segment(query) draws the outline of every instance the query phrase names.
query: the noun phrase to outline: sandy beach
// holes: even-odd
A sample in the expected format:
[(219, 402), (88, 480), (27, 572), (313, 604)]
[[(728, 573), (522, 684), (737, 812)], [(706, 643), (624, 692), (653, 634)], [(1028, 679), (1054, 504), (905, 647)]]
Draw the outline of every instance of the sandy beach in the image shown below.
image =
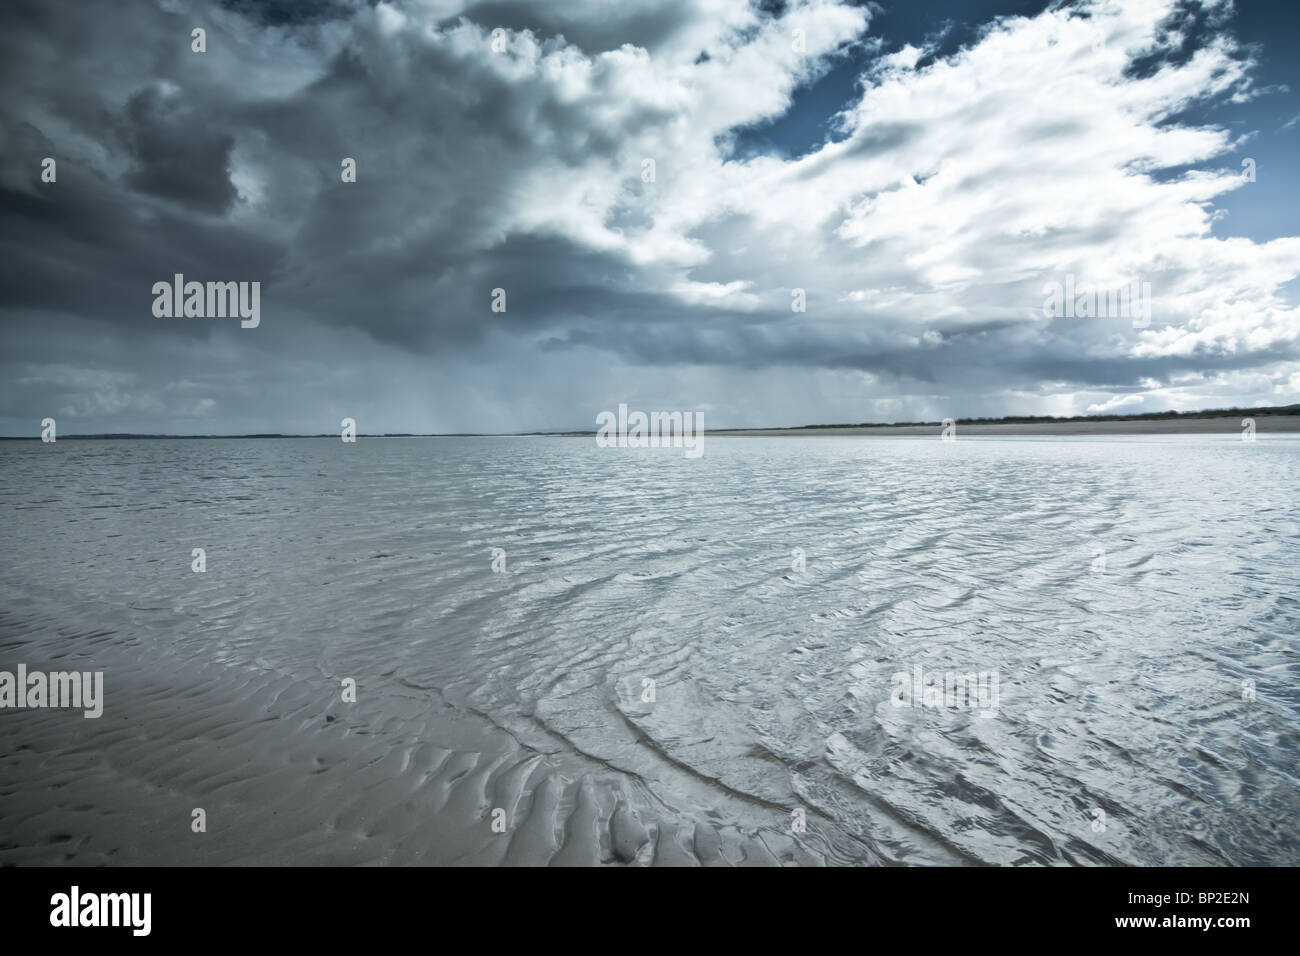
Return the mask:
[[(1242, 419), (1237, 417), (1213, 417), (1122, 421), (1073, 421), (1030, 423), (984, 424), (957, 424), (957, 436), (1035, 436), (1202, 434), (1221, 434), (1227, 437), (1239, 437), (1242, 432)], [(872, 425), (844, 427), (706, 430), (708, 436), (832, 437), (873, 436), (884, 437), (918, 435), (933, 436), (938, 434), (940, 425)], [(1257, 433), (1300, 432), (1300, 415), (1263, 415), (1255, 418)]]

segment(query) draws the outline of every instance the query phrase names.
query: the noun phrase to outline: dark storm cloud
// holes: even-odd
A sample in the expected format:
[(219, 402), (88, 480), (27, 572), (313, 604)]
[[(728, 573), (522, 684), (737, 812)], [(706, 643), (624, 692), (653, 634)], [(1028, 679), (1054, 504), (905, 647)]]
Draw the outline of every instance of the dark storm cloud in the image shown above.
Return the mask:
[(663, 0), (657, 3), (628, 3), (618, 10), (609, 5), (603, 6), (595, 16), (581, 5), (558, 3), (541, 4), (501, 1), (468, 4), (459, 16), (490, 31), (498, 27), (531, 31), (540, 36), (562, 36), (587, 52), (596, 53), (618, 48), (628, 42), (653, 51), (678, 33), (684, 23), (688, 22), (693, 5), (687, 0)]
[[(841, 137), (800, 160), (727, 161), (726, 143), (736, 129), (775, 117), (832, 53), (862, 36), (866, 15), (827, 4), (573, 3), (129, 2), (64, 10), (24, 0), (0, 8), (0, 206), (5, 420), (25, 420), (60, 401), (78, 413), (167, 424), (169, 408), (184, 408), (185, 428), (272, 430), (333, 417), (333, 402), (388, 401), (402, 428), (549, 427), (621, 383), (643, 395), (665, 388), (753, 425), (764, 401), (726, 392), (747, 376), (753, 390), (829, 377), (858, 406), (865, 386), (901, 400), (941, 387), (975, 402), (1064, 382), (1067, 388), (1131, 389), (1140, 381), (1239, 374), (1296, 357), (1276, 315), (1270, 345), (1245, 347), (1250, 330), (1230, 316), (1219, 331), (1175, 318), (1180, 331), (1134, 355), (1131, 332), (1117, 323), (1044, 321), (1042, 278), (1127, 254), (1143, 221), (1170, 221), (1203, 200), (1144, 190), (1105, 214), (1058, 215), (1062, 195), (1115, 203), (1104, 108), (1026, 110), (1022, 72), (1059, 73), (1060, 53), (1043, 41), (1023, 68), (1004, 75), (1005, 55), (930, 72), (880, 61), (860, 109), (840, 117)], [(260, 281), (264, 324), (254, 333), (210, 321), (154, 318), (152, 286), (178, 272), (195, 281)], [(1286, 248), (1212, 261), (1175, 247), (1151, 271), (1187, 297), (1208, 281), (1270, 288)], [(1180, 48), (1143, 71), (1173, 86), (1165, 70), (1189, 64)], [(1062, 185), (1046, 184), (1030, 149), (1061, 163)], [(1154, 147), (1129, 133), (1134, 146), (1114, 161), (1141, 164)], [(43, 158), (58, 158), (58, 184), (40, 182)], [(806, 30), (809, 53), (790, 54), (794, 28)], [(1241, 294), (1228, 286), (1213, 307), (1230, 312)], [(207, 53), (190, 50), (193, 28), (207, 30)], [(340, 181), (343, 158), (357, 161), (357, 182)], [(793, 289), (805, 290), (808, 312), (791, 311)], [(507, 312), (489, 308), (496, 288), (506, 292)], [(504, 52), (489, 46), (496, 27), (507, 31)], [(642, 181), (644, 158), (656, 161), (656, 181)], [(444, 423), (430, 406), (470, 416)], [(807, 418), (846, 416), (807, 406)]]
[[(214, 195), (211, 184), (194, 186), (192, 192), (169, 197), (173, 202), (140, 208), (129, 190), (136, 173), (127, 174), (125, 184), (110, 183), (94, 168), (60, 157), (57, 189), (0, 190), (5, 215), (0, 220), (0, 254), (5, 258), (5, 281), (0, 286), (0, 305), (86, 316), (146, 333), (160, 330), (151, 310), (153, 284), (180, 271), (198, 279), (269, 275), (283, 251), (225, 221), (197, 222), (186, 213), (204, 209)], [(15, 143), (17, 161), (38, 179), (42, 156), (60, 152), (20, 125), (5, 128), (5, 138)], [(197, 332), (197, 327), (178, 325), (173, 330)]]
[(248, 16), (268, 25), (277, 26), (311, 23), (335, 19), (345, 19), (353, 14), (358, 4), (357, 0), (346, 2), (342, 0), (220, 0), (223, 6), (235, 12)]
[(171, 200), (200, 212), (218, 214), (227, 211), (236, 199), (236, 189), (229, 180), (230, 156), (235, 137), (229, 132), (208, 132), (205, 119), (178, 96), (169, 97), (163, 92), (153, 88), (140, 90), (127, 103), (120, 135), (136, 167), (126, 178), (127, 185), (143, 193)]

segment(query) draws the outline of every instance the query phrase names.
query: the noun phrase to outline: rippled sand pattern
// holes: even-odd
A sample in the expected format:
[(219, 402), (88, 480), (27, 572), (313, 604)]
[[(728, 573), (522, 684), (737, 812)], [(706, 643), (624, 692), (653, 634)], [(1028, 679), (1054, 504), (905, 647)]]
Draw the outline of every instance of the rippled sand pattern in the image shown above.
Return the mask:
[[(60, 710), (0, 710), (0, 863), (900, 864), (1299, 864), (1297, 632), (1298, 628), (1300, 437), (1231, 435), (1057, 440), (708, 438), (697, 461), (677, 451), (599, 449), (591, 439), (411, 439), (0, 443), (0, 669), (103, 670), (107, 703), (98, 721)], [(892, 705), (892, 674), (924, 671), (998, 672), (998, 713)], [(190, 571), (193, 547), (207, 549), (207, 572)], [(342, 679), (357, 680), (358, 702), (341, 701)], [(207, 833), (191, 832), (193, 808), (207, 811)], [(492, 548), (506, 550), (506, 571), (491, 571)], [(794, 833), (792, 811), (802, 808), (807, 830)]]

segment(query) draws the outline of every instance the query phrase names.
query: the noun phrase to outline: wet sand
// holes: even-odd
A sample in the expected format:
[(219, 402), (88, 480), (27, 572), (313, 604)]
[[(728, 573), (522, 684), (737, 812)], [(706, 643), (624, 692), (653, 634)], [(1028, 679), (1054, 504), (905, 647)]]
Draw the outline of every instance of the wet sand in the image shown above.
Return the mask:
[[(0, 712), (0, 739), (7, 754), (0, 796), (0, 865), (579, 865), (816, 865), (873, 858), (865, 848), (840, 834), (796, 840), (781, 832), (789, 812), (742, 795), (714, 795), (713, 821), (667, 808), (636, 776), (563, 745), (525, 743), (484, 715), (451, 703), (432, 687), (377, 698), (363, 687), (357, 704), (341, 703), (334, 680), (281, 673), (248, 663), (180, 661), (167, 652), (136, 653), (113, 631), (68, 629), (41, 615), (0, 612), (0, 643), (58, 631), (67, 655), (42, 667), (106, 670), (112, 707), (98, 720), (63, 709)], [(194, 810), (206, 814), (206, 830), (194, 831)], [(504, 833), (493, 827), (493, 810), (504, 810)]]
[[(358, 450), (334, 440), (12, 443), (0, 448), (8, 562), (0, 562), (0, 670), (103, 672), (104, 716), (59, 709), (0, 709), (0, 865), (100, 864), (801, 865), (1257, 865), (1295, 862), (1294, 688), (1284, 680), (1297, 622), (1295, 485), (1300, 449), (1291, 439), (1242, 445), (1237, 431), (1212, 440), (838, 443), (719, 442), (702, 458), (613, 454), (588, 440), (372, 440)], [(894, 704), (891, 675), (917, 664), (1001, 672), (1003, 701), (997, 718)], [(1260, 707), (1242, 700), (1243, 679), (1259, 682)], [(193, 546), (208, 548), (205, 573), (191, 569)], [(1091, 807), (1107, 808), (1108, 829), (1092, 829)], [(341, 699), (341, 679), (356, 679), (356, 703)], [(510, 558), (500, 574), (489, 563), (498, 545)], [(190, 827), (196, 807), (206, 811), (206, 833)]]

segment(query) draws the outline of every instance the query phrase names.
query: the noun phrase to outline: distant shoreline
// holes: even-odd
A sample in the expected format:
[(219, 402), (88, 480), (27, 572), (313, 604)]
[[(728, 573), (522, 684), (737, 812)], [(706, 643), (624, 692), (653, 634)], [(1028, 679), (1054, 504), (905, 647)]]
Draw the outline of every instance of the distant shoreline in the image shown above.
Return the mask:
[[(1089, 435), (1242, 433), (1242, 419), (1255, 418), (1257, 432), (1300, 432), (1300, 405), (1248, 409), (1220, 409), (1187, 413), (1170, 412), (1123, 416), (1082, 416), (1067, 418), (1009, 416), (997, 419), (955, 419), (957, 435)], [(885, 435), (935, 435), (944, 425), (937, 422), (874, 423), (723, 429), (704, 429), (705, 436), (834, 437)], [(113, 433), (82, 435), (60, 435), (58, 440), (96, 440), (295, 439), (314, 438), (339, 440), (339, 433), (298, 434), (182, 435)], [(589, 431), (494, 433), (357, 433), (359, 438), (549, 437), (592, 437), (597, 433), (595, 428)], [(38, 434), (29, 436), (0, 436), (0, 441), (22, 441), (41, 440)]]
[[(994, 436), (1038, 435), (1047, 436), (1102, 435), (1214, 434), (1239, 435), (1243, 432), (1242, 418), (1255, 418), (1257, 433), (1277, 433), (1300, 432), (1300, 414), (1258, 414), (1237, 416), (1122, 420), (1069, 420), (1038, 422), (956, 422), (956, 437), (975, 435)], [(706, 431), (709, 437), (763, 437), (938, 436), (942, 427), (940, 423), (927, 424), (835, 426), (775, 429), (746, 429)]]

